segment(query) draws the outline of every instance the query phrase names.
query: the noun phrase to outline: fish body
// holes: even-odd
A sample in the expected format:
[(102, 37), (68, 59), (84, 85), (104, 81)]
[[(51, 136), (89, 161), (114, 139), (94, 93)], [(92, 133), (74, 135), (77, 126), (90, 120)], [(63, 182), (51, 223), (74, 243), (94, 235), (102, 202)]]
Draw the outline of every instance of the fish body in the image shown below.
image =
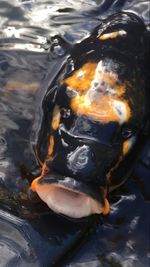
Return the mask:
[[(89, 37), (73, 47), (68, 58), (67, 62), (59, 74), (50, 87), (43, 103), (44, 114), (42, 127), (39, 136), (37, 147), (38, 154), (42, 163), (42, 168), (41, 175), (32, 181), (30, 192), (36, 192), (41, 199), (55, 212), (74, 218), (79, 218), (94, 214), (109, 214), (109, 204), (107, 198), (107, 193), (119, 186), (126, 180), (133, 166), (133, 161), (137, 157), (142, 138), (143, 131), (146, 121), (146, 100), (144, 66), (145, 38), (146, 29), (144, 24), (136, 15), (124, 12), (115, 14), (109, 17), (98, 26)], [(45, 154), (44, 146), (48, 147)]]

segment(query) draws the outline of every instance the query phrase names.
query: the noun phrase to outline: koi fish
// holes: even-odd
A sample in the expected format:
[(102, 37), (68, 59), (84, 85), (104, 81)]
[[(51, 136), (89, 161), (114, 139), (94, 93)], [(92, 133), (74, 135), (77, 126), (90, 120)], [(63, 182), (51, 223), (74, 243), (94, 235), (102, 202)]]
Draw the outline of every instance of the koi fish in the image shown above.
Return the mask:
[[(43, 102), (44, 115), (43, 122), (37, 146), (38, 155), (42, 155), (43, 143), (49, 144), (45, 156), (41, 156), (42, 166), (41, 175), (33, 180), (30, 189), (30, 196), (35, 193), (47, 204), (50, 209), (57, 213), (65, 215), (72, 218), (80, 218), (88, 216), (92, 214), (108, 214), (110, 210), (110, 205), (107, 197), (108, 193), (124, 183), (129, 175), (133, 167), (133, 162), (138, 154), (138, 149), (143, 131), (146, 121), (146, 100), (144, 67), (145, 35), (146, 29), (142, 20), (132, 13), (123, 12), (112, 15), (106, 19), (96, 28), (90, 36), (73, 47), (65, 65), (51, 85)], [(49, 132), (45, 134), (46, 128)]]

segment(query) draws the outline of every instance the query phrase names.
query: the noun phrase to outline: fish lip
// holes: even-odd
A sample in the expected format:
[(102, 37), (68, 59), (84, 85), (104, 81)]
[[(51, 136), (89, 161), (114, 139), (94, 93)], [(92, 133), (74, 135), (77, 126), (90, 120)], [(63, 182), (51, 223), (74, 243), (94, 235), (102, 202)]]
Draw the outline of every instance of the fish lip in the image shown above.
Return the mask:
[(32, 192), (37, 194), (42, 201), (53, 211), (57, 214), (70, 218), (75, 219), (81, 219), (97, 214), (108, 214), (105, 211), (105, 207), (106, 202), (104, 193), (103, 189), (99, 187), (93, 186), (87, 183), (83, 183), (82, 181), (78, 181), (71, 177), (64, 176), (57, 174), (51, 173), (41, 177), (36, 178), (30, 188)]
[(92, 185), (92, 184), (88, 182), (84, 182), (74, 179), (73, 177), (65, 176), (56, 173), (52, 173), (47, 175), (46, 175), (40, 179), (38, 183), (42, 185), (43, 184), (56, 184), (61, 187), (61, 186), (69, 190), (71, 190), (77, 192), (82, 193), (101, 203), (103, 206), (104, 204), (104, 197), (102, 192), (101, 191), (100, 187), (96, 185)]

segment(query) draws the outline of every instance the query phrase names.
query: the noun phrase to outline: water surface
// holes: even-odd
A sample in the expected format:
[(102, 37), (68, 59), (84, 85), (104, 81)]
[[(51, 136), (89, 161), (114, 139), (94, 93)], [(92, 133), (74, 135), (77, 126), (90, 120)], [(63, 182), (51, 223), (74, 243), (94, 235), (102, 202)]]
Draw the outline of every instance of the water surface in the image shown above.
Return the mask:
[[(63, 265), (62, 255), (74, 244), (70, 254), (77, 248), (82, 235), (86, 236), (83, 225), (85, 224), (89, 238), (80, 248), (73, 258), (66, 257), (65, 266), (70, 267), (134, 267), (148, 267), (150, 263), (150, 189), (150, 141), (145, 147), (135, 171), (135, 175), (120, 189), (114, 192), (110, 197), (112, 207), (110, 215), (105, 218), (98, 218), (98, 223), (96, 229), (92, 222), (74, 223), (50, 214), (44, 206), (38, 207), (29, 204), (26, 191), (35, 173), (39, 171), (39, 166), (35, 154), (35, 149), (42, 118), (42, 100), (47, 91), (50, 84), (63, 65), (69, 52), (69, 47), (89, 36), (94, 27), (98, 25), (102, 19), (113, 13), (121, 10), (134, 12), (144, 20), (148, 30), (150, 26), (149, 8), (149, 1), (111, 0), (77, 0), (46, 1), (26, 0), (0, 1), (0, 198), (1, 202), (0, 225), (0, 241), (2, 265), (12, 267), (17, 261), (20, 266), (45, 266), (52, 266), (55, 260), (59, 260), (59, 266)], [(89, 235), (89, 228), (95, 229), (93, 233)], [(12, 245), (16, 248), (11, 250)]]

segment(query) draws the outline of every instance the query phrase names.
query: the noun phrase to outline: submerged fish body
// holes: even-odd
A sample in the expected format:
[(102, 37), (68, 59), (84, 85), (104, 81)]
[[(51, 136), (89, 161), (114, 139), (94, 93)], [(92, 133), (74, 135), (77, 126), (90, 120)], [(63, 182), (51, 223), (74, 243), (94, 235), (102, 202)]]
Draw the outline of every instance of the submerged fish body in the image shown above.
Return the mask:
[[(137, 155), (146, 121), (146, 100), (144, 71), (145, 27), (144, 23), (135, 15), (130, 13), (119, 13), (111, 16), (93, 31), (92, 35), (75, 46), (72, 50), (65, 66), (59, 74), (49, 89), (47, 95), (43, 101), (44, 113), (43, 123), (39, 136), (39, 140), (37, 146), (38, 155), (42, 163), (42, 170), (41, 174), (38, 178), (34, 179), (31, 185), (31, 193), (36, 192), (41, 199), (55, 212), (75, 218), (81, 218), (92, 214), (109, 213), (109, 204), (106, 197), (108, 192), (122, 184), (127, 178), (133, 166), (133, 162)], [(45, 153), (43, 149), (48, 143), (48, 148)], [(50, 130), (45, 133), (46, 128)]]

